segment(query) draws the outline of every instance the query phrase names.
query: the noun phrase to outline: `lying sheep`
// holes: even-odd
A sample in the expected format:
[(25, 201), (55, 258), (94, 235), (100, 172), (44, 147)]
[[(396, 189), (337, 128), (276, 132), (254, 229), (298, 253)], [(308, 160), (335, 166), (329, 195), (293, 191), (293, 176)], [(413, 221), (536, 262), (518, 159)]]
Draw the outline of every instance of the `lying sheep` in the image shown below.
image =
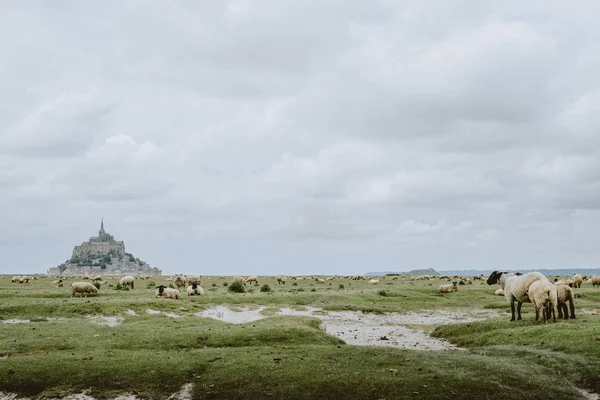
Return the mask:
[(500, 296), (504, 296), (504, 291), (501, 287), (500, 289), (498, 289), (495, 291), (495, 295)]
[(187, 291), (188, 296), (199, 295), (203, 295), (205, 290), (196, 283), (192, 283), (191, 285), (187, 287), (186, 291)]
[(551, 312), (553, 318), (553, 322), (556, 322), (556, 316), (555, 311), (557, 308), (558, 303), (556, 286), (554, 285), (546, 279), (541, 279), (533, 282), (527, 290), (527, 294), (535, 308), (536, 312), (536, 320), (546, 324), (549, 317), (549, 312)]
[(134, 276), (127, 275), (129, 276), (125, 276), (120, 279), (119, 284), (124, 287), (126, 286), (130, 286), (132, 290), (134, 288), (134, 284), (135, 278)]
[(457, 282), (455, 281), (450, 284), (440, 285), (439, 290), (440, 293), (450, 293), (456, 291), (458, 291)]
[(580, 288), (583, 281), (583, 277), (581, 274), (577, 274), (577, 273), (572, 275), (571, 280), (573, 284), (573, 287), (578, 288)]
[(590, 277), (591, 281), (592, 287), (598, 286), (600, 289), (600, 275), (594, 275)]
[(370, 284), (375, 284), (375, 285), (380, 283), (380, 280), (378, 279), (372, 279), (367, 282)]
[(74, 282), (71, 284), (71, 288), (72, 296), (75, 296), (76, 293), (80, 293), (83, 297), (84, 294), (97, 294), (98, 290), (92, 283), (88, 282)]
[(527, 293), (530, 285), (537, 280), (549, 281), (544, 275), (538, 272), (532, 272), (522, 275), (518, 275), (507, 277), (507, 272), (497, 271), (493, 271), (490, 275), (487, 280), (488, 285), (499, 284), (504, 292), (505, 298), (511, 307), (511, 321), (515, 321), (515, 302), (517, 302), (517, 308), (518, 320), (522, 320), (521, 312), (522, 302), (531, 302), (531, 301)]
[(162, 298), (173, 299), (180, 299), (180, 294), (179, 290), (172, 288), (167, 287), (163, 285), (159, 285), (156, 290), (155, 294), (155, 298), (164, 297)]
[[(558, 318), (569, 319), (569, 310), (570, 308), (570, 318), (575, 320), (574, 300), (574, 296), (572, 288), (567, 285), (560, 285), (556, 286), (558, 306)], [(569, 303), (569, 309), (567, 307), (567, 300)]]

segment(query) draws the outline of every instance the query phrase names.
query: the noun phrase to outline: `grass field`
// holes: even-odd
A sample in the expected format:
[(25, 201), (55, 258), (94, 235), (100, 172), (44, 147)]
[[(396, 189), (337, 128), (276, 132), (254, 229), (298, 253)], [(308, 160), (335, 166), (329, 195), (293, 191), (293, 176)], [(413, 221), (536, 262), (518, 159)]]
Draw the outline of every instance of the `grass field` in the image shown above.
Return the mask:
[[(203, 277), (204, 296), (188, 297), (182, 289), (182, 300), (156, 299), (148, 281), (136, 281), (135, 290), (115, 290), (116, 280), (109, 280), (97, 296), (71, 298), (68, 279), (62, 288), (53, 287), (51, 278), (43, 278), (27, 284), (14, 284), (5, 276), (0, 282), (0, 372), (0, 391), (27, 396), (56, 397), (85, 392), (96, 398), (111, 398), (128, 392), (142, 398), (165, 399), (189, 383), (194, 384), (190, 396), (195, 399), (251, 399), (274, 398), (299, 399), (396, 399), (400, 398), (565, 399), (585, 398), (577, 388), (600, 394), (600, 316), (592, 312), (600, 308), (600, 291), (587, 284), (575, 290), (577, 319), (542, 325), (535, 323), (531, 304), (523, 305), (523, 321), (509, 322), (509, 315), (473, 322), (424, 327), (408, 324), (409, 328), (430, 330), (433, 337), (448, 341), (467, 350), (430, 351), (350, 345), (321, 329), (321, 320), (308, 316), (276, 316), (241, 324), (232, 324), (195, 315), (214, 306), (226, 306), (234, 310), (264, 306), (263, 315), (272, 315), (283, 306), (299, 310), (313, 307), (328, 311), (354, 311), (378, 314), (393, 312), (426, 314), (432, 311), (480, 310), (509, 311), (504, 299), (493, 295), (497, 287), (478, 282), (459, 286), (458, 293), (441, 294), (437, 291), (440, 281), (393, 281), (388, 277), (375, 287), (364, 281), (334, 280), (321, 285), (311, 281), (288, 282), (281, 286), (271, 277), (259, 277), (260, 285), (249, 287), (252, 292), (232, 294), (224, 284), (231, 282), (231, 278)], [(116, 326), (103, 325), (103, 317), (118, 317)], [(169, 283), (164, 277), (153, 280), (156, 285)], [(259, 291), (264, 284), (269, 284), (271, 292)]]

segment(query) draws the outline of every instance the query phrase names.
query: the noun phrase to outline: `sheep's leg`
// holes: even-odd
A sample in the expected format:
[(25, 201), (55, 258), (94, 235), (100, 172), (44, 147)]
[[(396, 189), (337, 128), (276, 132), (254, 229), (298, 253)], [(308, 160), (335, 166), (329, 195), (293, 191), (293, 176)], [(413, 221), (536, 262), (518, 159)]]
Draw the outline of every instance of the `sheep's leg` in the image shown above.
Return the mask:
[(523, 303), (519, 301), (518, 300), (517, 309), (518, 316), (517, 318), (518, 320), (522, 320), (521, 312), (521, 308)]
[(515, 308), (514, 299), (512, 299), (510, 304), (511, 306), (511, 312), (512, 316), (510, 321), (515, 321)]
[[(569, 301), (570, 305), (570, 310), (571, 314), (570, 318), (573, 319), (575, 319), (575, 312), (574, 305), (572, 300)], [(566, 303), (565, 305), (565, 310), (566, 308)], [(566, 317), (565, 318), (566, 320)]]

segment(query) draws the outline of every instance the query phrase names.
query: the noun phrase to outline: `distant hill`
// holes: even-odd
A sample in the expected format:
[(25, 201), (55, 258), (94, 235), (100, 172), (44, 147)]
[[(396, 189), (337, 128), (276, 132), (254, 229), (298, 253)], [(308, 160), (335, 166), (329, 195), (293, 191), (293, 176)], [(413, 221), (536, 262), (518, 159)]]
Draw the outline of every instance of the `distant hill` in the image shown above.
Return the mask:
[[(365, 273), (365, 276), (382, 276), (390, 274), (419, 275), (447, 275), (468, 276), (481, 275), (489, 276), (493, 270), (489, 269), (485, 269), (477, 270), (473, 269), (459, 270), (442, 270), (439, 272), (433, 269), (419, 269), (421, 270), (401, 271), (369, 272)], [(505, 271), (526, 273), (534, 271), (540, 272), (547, 276), (552, 275), (569, 276), (575, 273), (579, 273), (583, 275), (600, 275), (600, 268), (571, 268), (567, 269), (505, 269)]]
[(440, 275), (438, 272), (431, 268), (427, 269), (420, 269), (408, 271), (398, 272), (371, 272), (365, 273), (365, 276), (382, 276), (391, 274), (398, 275), (396, 274), (411, 275)]

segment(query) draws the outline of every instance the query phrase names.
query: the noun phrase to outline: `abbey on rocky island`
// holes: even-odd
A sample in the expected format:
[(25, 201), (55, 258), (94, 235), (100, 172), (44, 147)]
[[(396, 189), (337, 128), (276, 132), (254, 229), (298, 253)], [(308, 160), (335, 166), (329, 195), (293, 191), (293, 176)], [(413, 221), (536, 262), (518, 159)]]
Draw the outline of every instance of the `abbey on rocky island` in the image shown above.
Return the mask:
[(54, 268), (48, 269), (48, 274), (55, 275), (121, 275), (125, 274), (136, 275), (161, 275), (162, 271), (155, 267), (151, 267), (145, 262), (126, 252), (124, 242), (115, 240), (113, 236), (105, 231), (102, 219), (98, 236), (94, 236), (80, 245), (74, 247), (71, 258), (65, 262)]

